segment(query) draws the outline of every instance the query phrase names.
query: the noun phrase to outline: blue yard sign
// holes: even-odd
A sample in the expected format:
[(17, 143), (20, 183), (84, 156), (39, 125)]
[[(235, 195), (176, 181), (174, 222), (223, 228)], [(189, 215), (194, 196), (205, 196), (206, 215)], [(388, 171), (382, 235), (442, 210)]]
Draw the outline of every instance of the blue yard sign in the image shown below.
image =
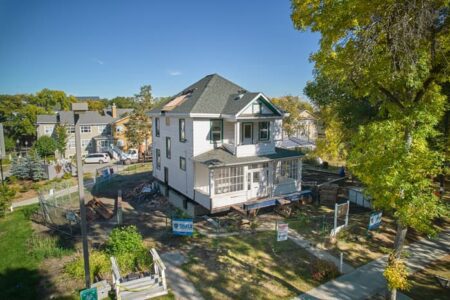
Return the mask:
[(192, 236), (193, 234), (193, 219), (174, 219), (173, 218), (172, 223), (173, 234), (177, 235), (188, 236)]
[(381, 224), (382, 212), (375, 212), (370, 215), (369, 225), (368, 229), (371, 230), (373, 230), (378, 229)]

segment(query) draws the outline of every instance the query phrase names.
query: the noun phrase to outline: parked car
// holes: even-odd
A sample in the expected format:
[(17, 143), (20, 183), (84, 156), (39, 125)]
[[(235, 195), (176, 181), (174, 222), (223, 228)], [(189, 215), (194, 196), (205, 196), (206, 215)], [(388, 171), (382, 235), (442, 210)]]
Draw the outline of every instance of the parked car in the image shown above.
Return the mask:
[(110, 162), (110, 158), (108, 154), (106, 153), (94, 153), (92, 154), (88, 154), (84, 159), (84, 163), (97, 163), (101, 164), (105, 163)]
[(128, 152), (124, 153), (121, 154), (120, 159), (121, 162), (126, 165), (130, 165), (129, 164), (138, 162), (139, 158), (139, 153), (137, 149), (129, 149)]

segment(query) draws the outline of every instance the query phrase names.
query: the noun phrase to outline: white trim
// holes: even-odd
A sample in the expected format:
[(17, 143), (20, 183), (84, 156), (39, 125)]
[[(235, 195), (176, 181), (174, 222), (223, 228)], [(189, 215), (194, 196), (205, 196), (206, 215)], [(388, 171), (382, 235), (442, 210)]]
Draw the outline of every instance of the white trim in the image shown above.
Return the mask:
[(284, 115), (270, 100), (269, 98), (264, 95), (264, 94), (260, 92), (242, 109), (236, 114), (236, 117), (240, 117), (238, 116), (244, 111), (256, 100), (260, 97), (262, 97), (271, 104), (274, 108), (280, 115), (280, 117), (283, 117)]

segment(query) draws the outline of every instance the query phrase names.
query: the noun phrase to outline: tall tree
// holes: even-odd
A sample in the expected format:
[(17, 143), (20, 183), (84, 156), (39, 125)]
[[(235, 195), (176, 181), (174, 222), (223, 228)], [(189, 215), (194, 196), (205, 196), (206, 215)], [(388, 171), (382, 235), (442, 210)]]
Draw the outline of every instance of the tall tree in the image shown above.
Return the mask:
[(446, 98), (440, 86), (449, 79), (450, 40), (448, 0), (380, 0), (366, 1), (358, 0), (336, 1), (312, 0), (293, 0), (291, 19), (298, 30), (310, 30), (321, 33), (320, 49), (311, 56), (315, 66), (315, 73), (342, 86), (350, 87), (351, 95), (356, 99), (367, 99), (370, 103), (379, 107), (379, 119), (360, 126), (358, 132), (352, 139), (352, 147), (349, 155), (350, 167), (366, 186), (367, 192), (373, 196), (374, 206), (392, 212), (398, 223), (393, 253), (385, 272), (391, 292), (391, 299), (396, 299), (397, 288), (404, 288), (406, 280), (404, 268), (400, 259), (408, 226), (427, 233), (433, 231), (432, 220), (441, 213), (439, 204), (432, 192), (431, 178), (436, 174), (439, 164), (439, 153), (430, 148), (428, 140), (436, 134), (434, 129), (445, 109)]
[(45, 136), (42, 136), (35, 142), (33, 146), (33, 150), (36, 150), (37, 154), (45, 158), (48, 156), (54, 155), (56, 150), (58, 149), (58, 145), (56, 141), (52, 138), (48, 136), (44, 135)]
[(64, 125), (57, 124), (55, 128), (55, 138), (57, 149), (64, 157), (67, 145), (68, 135), (66, 126)]
[(76, 98), (72, 96), (67, 96), (65, 92), (61, 91), (51, 90), (47, 89), (43, 89), (34, 96), (36, 97), (32, 97), (30, 103), (42, 107), (49, 112), (56, 110), (71, 110), (71, 103), (76, 102)]
[(142, 86), (139, 94), (135, 95), (136, 99), (136, 106), (133, 112), (130, 116), (129, 120), (126, 124), (126, 135), (129, 145), (133, 147), (137, 147), (146, 141), (151, 135), (151, 120), (147, 113), (152, 107), (154, 101), (151, 92), (151, 85)]

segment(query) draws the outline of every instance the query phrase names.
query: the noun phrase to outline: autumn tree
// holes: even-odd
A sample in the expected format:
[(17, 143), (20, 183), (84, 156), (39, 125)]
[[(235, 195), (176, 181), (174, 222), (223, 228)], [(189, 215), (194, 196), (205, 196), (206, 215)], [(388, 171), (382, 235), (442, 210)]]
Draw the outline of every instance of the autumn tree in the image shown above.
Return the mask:
[(135, 103), (135, 108), (130, 116), (129, 120), (126, 124), (126, 130), (125, 134), (128, 142), (131, 147), (139, 147), (142, 143), (146, 142), (151, 135), (151, 120), (147, 113), (152, 108), (153, 102), (153, 98), (151, 92), (151, 88), (150, 84), (145, 86), (141, 87), (140, 93), (135, 95), (136, 100)]
[(273, 103), (283, 110), (289, 113), (289, 116), (283, 120), (283, 129), (289, 136), (292, 135), (301, 128), (301, 122), (299, 122), (302, 118), (300, 114), (303, 110), (308, 110), (311, 114), (314, 111), (313, 106), (308, 102), (301, 99), (297, 96), (287, 95), (289, 96), (285, 96), (271, 99)]
[(366, 1), (358, 0), (336, 1), (310, 0), (293, 0), (291, 19), (298, 30), (310, 30), (321, 34), (320, 49), (310, 57), (315, 62), (315, 74), (345, 88), (347, 93), (355, 100), (354, 106), (366, 101), (379, 109), (375, 118), (360, 125), (351, 138), (349, 154), (349, 166), (353, 172), (365, 184), (367, 193), (373, 197), (373, 207), (391, 212), (396, 219), (397, 227), (394, 249), (385, 272), (391, 292), (391, 299), (396, 299), (396, 291), (406, 287), (406, 276), (400, 258), (408, 227), (427, 233), (434, 232), (432, 220), (442, 213), (438, 200), (433, 194), (432, 179), (439, 171), (441, 161), (440, 152), (430, 147), (429, 140), (437, 134), (435, 127), (442, 118), (447, 99), (441, 87), (449, 78), (450, 40), (448, 10), (449, 1), (440, 0), (380, 0)]

